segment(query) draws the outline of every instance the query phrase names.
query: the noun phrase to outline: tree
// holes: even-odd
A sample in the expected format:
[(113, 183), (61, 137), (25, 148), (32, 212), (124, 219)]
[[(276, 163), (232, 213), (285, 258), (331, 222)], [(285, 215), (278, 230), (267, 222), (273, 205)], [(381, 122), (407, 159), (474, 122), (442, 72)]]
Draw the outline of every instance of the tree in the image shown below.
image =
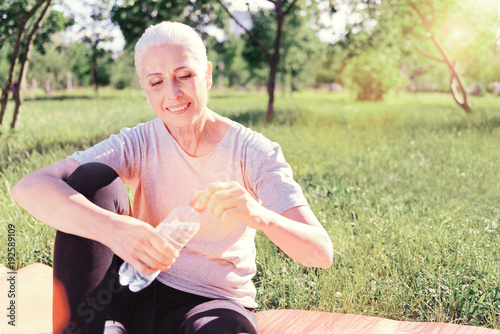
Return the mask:
[(274, 16), (276, 25), (276, 29), (274, 31), (275, 35), (273, 43), (272, 51), (264, 44), (262, 40), (257, 37), (255, 33), (247, 28), (229, 11), (229, 7), (220, 0), (217, 0), (231, 17), (259, 46), (262, 50), (267, 62), (269, 65), (269, 73), (267, 85), (268, 98), (268, 108), (266, 117), (268, 121), (273, 117), (274, 95), (276, 83), (276, 76), (279, 68), (281, 55), (281, 50), (283, 35), (283, 27), (285, 19), (294, 8), (297, 0), (267, 0), (274, 5)]
[[(410, 6), (419, 17), (427, 33), (428, 38), (430, 39), (441, 56), (436, 57), (420, 49), (419, 50), (427, 57), (436, 61), (445, 63), (449, 69), (451, 74), (450, 77), (450, 90), (455, 101), (459, 105), (467, 112), (471, 111), (467, 101), (467, 93), (461, 79), (455, 68), (455, 62), (450, 59), (442, 45), (437, 39), (433, 31), (436, 18), (438, 14), (435, 9), (434, 4), (430, 2), (418, 4), (416, 1), (408, 0)], [(424, 7), (427, 7), (428, 13), (424, 13)], [(459, 92), (456, 90), (458, 85)]]
[(364, 52), (352, 58), (342, 72), (343, 82), (346, 86), (354, 89), (357, 94), (357, 100), (364, 101), (380, 101), (387, 92), (393, 88), (397, 87), (400, 80), (400, 75), (398, 66), (394, 63), (393, 59), (382, 50), (373, 49), (367, 52)]
[(311, 29), (309, 25), (314, 19), (313, 14), (304, 3), (300, 2), (296, 4), (298, 8), (290, 13), (284, 25), (284, 31), (286, 32), (283, 37), (282, 52), (282, 59), (279, 71), (282, 77), (282, 85), (284, 90), (287, 76), (289, 79), (289, 84), (292, 91), (296, 91), (301, 84), (311, 84), (315, 83), (313, 76), (309, 75), (309, 71), (313, 71), (314, 65), (319, 60), (325, 49), (326, 45), (320, 42), (315, 30)]
[[(399, 44), (404, 51), (402, 55), (410, 53), (408, 46), (420, 54), (419, 61), (429, 60), (444, 64), (449, 73), (449, 89), (454, 99), (466, 112), (470, 111), (467, 99), (467, 94), (462, 76), (464, 67), (459, 62), (468, 63), (464, 50), (468, 50), (469, 54), (483, 48), (485, 42), (492, 51), (496, 46), (496, 41), (492, 32), (486, 32), (492, 28), (488, 25), (496, 14), (493, 8), (493, 1), (478, 2), (471, 0), (456, 1), (452, 0), (386, 0), (381, 2), (376, 0), (360, 0), (357, 5), (377, 23), (372, 33), (378, 40), (378, 45), (390, 45)], [(490, 62), (494, 53), (490, 52)], [(487, 34), (490, 38), (484, 38)], [(475, 38), (464, 38), (472, 36)]]
[[(15, 105), (11, 128), (15, 128), (20, 110), (22, 101), (22, 96), (21, 91), (25, 80), (33, 46), (35, 45), (38, 49), (43, 50), (43, 45), (55, 31), (58, 31), (71, 24), (71, 20), (63, 20), (62, 15), (58, 12), (50, 12), (49, 10), (54, 0), (38, 0), (35, 2), (28, 0), (11, 2), (6, 5), (2, 5), (0, 15), (0, 37), (0, 48), (4, 47), (5, 44), (11, 42), (12, 48), (9, 70), (2, 91), (0, 115), (0, 129), (6, 110), (9, 92), (12, 92), (15, 101)], [(45, 19), (50, 15), (50, 20)], [(16, 80), (14, 80), (14, 74), (16, 74)]]
[(51, 81), (51, 87), (58, 89), (60, 89), (67, 86), (67, 73), (72, 71), (71, 70), (73, 60), (70, 56), (70, 47), (62, 41), (59, 35), (54, 35), (49, 43), (44, 44), (45, 50), (41, 51), (34, 48), (29, 72), (27, 79), (35, 80), (38, 82), (43, 82), (49, 78)]
[[(250, 74), (250, 79), (257, 81), (258, 84), (268, 82), (269, 78), (270, 62), (268, 54), (264, 53), (262, 46), (267, 50), (271, 50), (273, 47), (275, 35), (272, 33), (276, 31), (275, 19), (272, 12), (261, 9), (259, 11), (251, 14), (252, 27), (250, 30), (254, 37), (247, 33), (242, 36), (244, 43), (244, 47), (242, 51), (242, 56), (248, 67)], [(256, 42), (256, 38), (260, 43), (260, 44)]]
[(102, 76), (99, 70), (102, 62), (106, 64), (109, 52), (105, 51), (105, 43), (113, 41), (113, 29), (115, 25), (112, 21), (110, 12), (115, 1), (113, 0), (85, 0), (80, 2), (85, 9), (78, 13), (72, 14), (81, 27), (78, 33), (79, 37), (77, 40), (81, 42), (89, 49), (84, 53), (86, 56), (84, 60), (89, 63), (84, 66), (89, 72), (90, 80), (90, 84), (94, 86), (96, 94), (100, 85), (105, 84), (98, 79), (104, 79), (109, 84), (109, 76)]
[[(12, 91), (14, 71), (16, 67), (18, 59), (20, 58), (20, 79), (23, 79), (23, 74), (28, 57), (32, 47), (33, 39), (40, 25), (43, 21), (53, 0), (39, 0), (29, 9), (27, 9), (28, 4), (24, 2), (20, 1), (11, 4), (6, 8), (2, 8), (2, 12), (0, 16), (6, 24), (2, 25), (2, 29), (15, 33), (15, 38), (13, 46), (9, 71), (5, 84), (2, 90), (0, 116), (0, 127), (1, 127), (7, 104), (9, 91)], [(18, 82), (14, 96), (17, 106), (19, 102), (20, 90), (22, 82)], [(27, 26), (31, 18), (32, 26)], [(7, 39), (7, 38), (1, 40), (2, 45)], [(17, 26), (14, 25), (17, 20)], [(18, 116), (15, 114), (14, 119)], [(10, 125), (15, 124), (15, 121)]]
[(207, 42), (208, 58), (213, 63), (214, 79), (220, 86), (224, 86), (224, 77), (227, 78), (228, 86), (232, 87), (238, 84), (242, 84), (247, 80), (248, 74), (244, 63), (241, 58), (242, 51), (244, 48), (244, 42), (240, 39), (230, 34), (229, 33), (224, 41), (218, 41), (216, 37), (208, 36), (204, 39)]
[[(348, 9), (344, 8), (343, 15), (349, 17), (358, 18), (347, 23), (343, 31), (339, 40), (328, 45), (324, 57), (316, 71), (316, 79), (318, 83), (336, 83), (342, 86), (345, 76), (341, 75), (351, 59), (377, 48), (380, 50), (387, 49), (394, 52), (393, 56), (400, 53), (400, 48), (405, 46), (403, 43), (393, 43), (398, 45), (397, 49), (390, 43), (393, 37), (381, 38), (388, 33), (381, 34), (373, 28), (374, 21), (371, 19), (369, 14), (360, 9), (365, 6), (358, 6), (358, 1), (351, 1), (343, 5)], [(336, 20), (337, 11), (332, 11), (330, 18), (331, 23)], [(319, 28), (330, 28), (321, 25)]]
[[(281, 57), (277, 72), (281, 77), (281, 85), (284, 90), (288, 80), (292, 91), (298, 90), (298, 79), (305, 70), (309, 70), (316, 57), (321, 53), (324, 46), (320, 42), (314, 31), (307, 25), (312, 19), (307, 10), (297, 3), (295, 10), (290, 12), (283, 24), (283, 36), (280, 51)], [(252, 22), (252, 26), (251, 31), (254, 35), (268, 50), (273, 48), (275, 38), (274, 33), (276, 30), (276, 20), (274, 11), (261, 10), (251, 14)], [(248, 65), (253, 77), (261, 81), (261, 69), (269, 67), (268, 59), (259, 44), (246, 33), (243, 37), (245, 44), (242, 55)]]

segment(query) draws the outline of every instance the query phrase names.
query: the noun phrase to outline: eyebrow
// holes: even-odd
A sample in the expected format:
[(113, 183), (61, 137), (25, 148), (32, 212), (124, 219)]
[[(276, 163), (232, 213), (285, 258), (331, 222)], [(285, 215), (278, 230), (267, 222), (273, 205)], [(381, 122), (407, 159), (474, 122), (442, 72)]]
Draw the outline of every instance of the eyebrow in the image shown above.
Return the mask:
[[(163, 73), (157, 72), (153, 73), (151, 73), (146, 76), (146, 78), (150, 77), (151, 76), (159, 75), (163, 75)], [(180, 70), (188, 68), (187, 66), (182, 66), (177, 68), (173, 71), (176, 72)]]

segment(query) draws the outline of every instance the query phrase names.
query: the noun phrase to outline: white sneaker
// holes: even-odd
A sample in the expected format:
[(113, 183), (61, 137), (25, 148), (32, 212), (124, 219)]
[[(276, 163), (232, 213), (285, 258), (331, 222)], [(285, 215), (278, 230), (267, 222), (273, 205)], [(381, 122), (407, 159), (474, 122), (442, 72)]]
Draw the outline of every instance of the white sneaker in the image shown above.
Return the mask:
[(105, 326), (103, 334), (127, 334), (127, 333), (124, 326), (120, 323), (116, 321), (112, 320), (107, 320), (105, 324)]

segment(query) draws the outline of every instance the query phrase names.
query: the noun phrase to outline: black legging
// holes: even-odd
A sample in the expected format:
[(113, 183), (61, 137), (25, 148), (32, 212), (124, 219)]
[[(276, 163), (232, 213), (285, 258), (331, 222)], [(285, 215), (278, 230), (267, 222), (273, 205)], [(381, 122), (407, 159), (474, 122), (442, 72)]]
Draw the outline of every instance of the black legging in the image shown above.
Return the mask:
[[(119, 321), (126, 326), (128, 333), (212, 333), (216, 334), (257, 333), (257, 324), (252, 310), (244, 308), (240, 304), (227, 300), (216, 300), (176, 290), (156, 281), (148, 287), (138, 293), (133, 293), (118, 283), (118, 270), (123, 261), (113, 253), (111, 249), (98, 242), (58, 231), (56, 235), (53, 266), (55, 286), (61, 283), (66, 293), (71, 318), (62, 332), (66, 334), (72, 333), (91, 334), (103, 333), (104, 324), (107, 319)], [(130, 206), (126, 188), (116, 172), (109, 166), (98, 163), (90, 163), (79, 166), (66, 182), (92, 202), (100, 207), (119, 214), (128, 215)], [(54, 293), (54, 305), (61, 303), (55, 299), (60, 298)], [(55, 308), (54, 312), (60, 311)]]
[[(119, 283), (117, 270), (123, 261), (115, 255), (110, 248), (96, 241), (57, 231), (54, 250), (53, 272), (54, 278), (64, 286), (67, 296), (71, 318), (63, 333), (102, 333), (107, 315), (109, 305), (114, 297), (125, 290)], [(117, 173), (107, 165), (96, 163), (90, 163), (79, 166), (66, 182), (92, 202), (103, 208), (116, 213), (125, 215), (129, 215), (129, 201), (127, 191)]]

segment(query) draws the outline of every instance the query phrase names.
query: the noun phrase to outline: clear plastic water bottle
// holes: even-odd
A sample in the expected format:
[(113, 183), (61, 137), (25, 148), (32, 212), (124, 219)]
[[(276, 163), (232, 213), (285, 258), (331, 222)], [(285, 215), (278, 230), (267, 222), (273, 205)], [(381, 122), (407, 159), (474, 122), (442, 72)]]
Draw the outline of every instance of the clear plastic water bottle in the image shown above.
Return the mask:
[[(199, 213), (189, 206), (175, 208), (156, 228), (157, 232), (168, 241), (176, 250), (180, 251), (199, 230), (200, 226), (200, 217)], [(126, 286), (128, 285), (130, 290), (134, 292), (140, 291), (151, 284), (161, 272), (160, 270), (150, 275), (144, 274), (136, 269), (128, 262), (124, 262), (120, 268), (119, 273), (119, 280), (121, 285)]]

